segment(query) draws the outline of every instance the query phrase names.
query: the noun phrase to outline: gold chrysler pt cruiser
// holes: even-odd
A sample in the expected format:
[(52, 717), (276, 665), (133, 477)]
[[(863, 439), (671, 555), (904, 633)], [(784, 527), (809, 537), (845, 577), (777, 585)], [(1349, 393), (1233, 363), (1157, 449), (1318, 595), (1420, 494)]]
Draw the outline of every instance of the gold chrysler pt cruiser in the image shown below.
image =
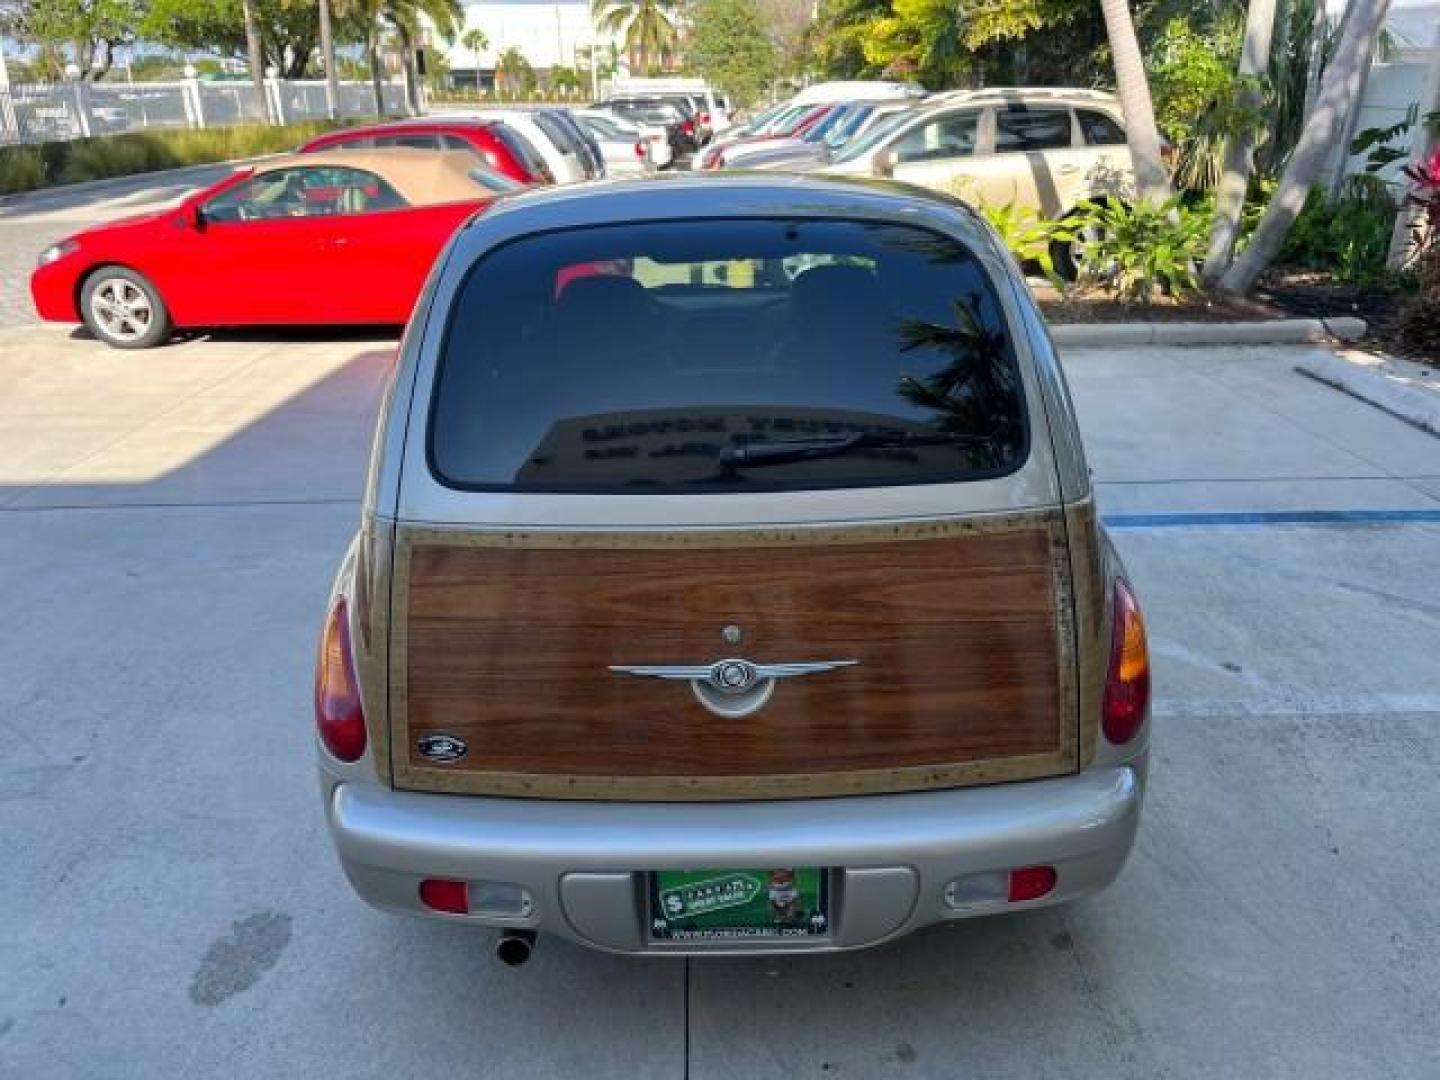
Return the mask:
[(1097, 515), (1070, 401), (1044, 322), (1007, 253), (968, 207), (946, 197), (855, 181), (713, 174), (528, 194), (499, 202), (461, 228), (439, 260), (411, 320), (379, 425), (360, 527), (337, 577), (322, 636), (315, 692), (324, 809), (344, 870), (359, 895), (385, 910), (500, 928), (499, 957), (523, 963), (541, 930), (606, 950), (646, 954), (823, 951), (871, 946), (935, 922), (1061, 903), (1105, 887), (1118, 875), (1134, 840), (1147, 769), (1149, 675), (1142, 615)]

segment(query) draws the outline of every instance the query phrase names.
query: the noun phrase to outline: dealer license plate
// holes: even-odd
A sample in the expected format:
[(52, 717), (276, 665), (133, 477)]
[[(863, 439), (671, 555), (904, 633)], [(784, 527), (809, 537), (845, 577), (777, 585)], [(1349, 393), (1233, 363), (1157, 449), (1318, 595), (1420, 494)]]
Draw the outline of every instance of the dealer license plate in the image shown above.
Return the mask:
[(649, 874), (650, 933), (653, 940), (680, 942), (797, 939), (827, 937), (830, 927), (828, 871), (818, 868), (777, 868), (773, 869), (660, 871)]

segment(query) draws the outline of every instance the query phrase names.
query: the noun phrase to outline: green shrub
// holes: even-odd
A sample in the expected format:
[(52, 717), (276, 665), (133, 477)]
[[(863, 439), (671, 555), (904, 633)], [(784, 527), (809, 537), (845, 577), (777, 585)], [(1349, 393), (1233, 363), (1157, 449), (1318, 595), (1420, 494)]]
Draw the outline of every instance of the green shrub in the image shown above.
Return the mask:
[(31, 190), (42, 185), (45, 175), (45, 161), (38, 147), (26, 146), (4, 148), (0, 153), (0, 195)]
[(0, 193), (15, 193), (55, 184), (107, 178), (163, 169), (233, 160), (286, 151), (335, 125), (328, 122), (306, 122), (283, 126), (253, 125), (200, 129), (154, 129), (33, 146), (0, 147)]
[(1324, 193), (1319, 187), (1312, 189), (1277, 258), (1278, 265), (1304, 270), (1325, 271), (1344, 284), (1376, 284), (1386, 279), (1386, 263), (1395, 211), (1383, 187), (1356, 184), (1333, 206), (1327, 205)]
[(1012, 202), (1001, 206), (981, 205), (980, 212), (1020, 264), (1032, 263), (1038, 266), (1049, 280), (1058, 287), (1062, 284), (1054, 266), (1051, 245), (1057, 234), (1058, 224), (1044, 217), (1035, 210), (1019, 206)]
[(1065, 221), (1065, 230), (1056, 234), (1057, 239), (1075, 239), (1080, 248), (1084, 281), (1117, 294), (1121, 301), (1151, 303), (1159, 292), (1175, 296), (1196, 290), (1207, 245), (1210, 220), (1207, 214), (1185, 206), (1177, 196), (1158, 205), (1105, 202), (1086, 203)]

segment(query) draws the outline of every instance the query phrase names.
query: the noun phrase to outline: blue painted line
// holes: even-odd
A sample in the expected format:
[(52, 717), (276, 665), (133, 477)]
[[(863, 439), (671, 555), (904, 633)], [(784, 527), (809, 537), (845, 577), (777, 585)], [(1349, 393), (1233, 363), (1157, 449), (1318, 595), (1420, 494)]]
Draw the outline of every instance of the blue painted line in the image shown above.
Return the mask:
[(1103, 521), (1108, 527), (1118, 529), (1144, 529), (1177, 527), (1260, 526), (1284, 524), (1385, 524), (1440, 523), (1440, 509), (1423, 510), (1325, 510), (1303, 511), (1173, 513), (1103, 515)]

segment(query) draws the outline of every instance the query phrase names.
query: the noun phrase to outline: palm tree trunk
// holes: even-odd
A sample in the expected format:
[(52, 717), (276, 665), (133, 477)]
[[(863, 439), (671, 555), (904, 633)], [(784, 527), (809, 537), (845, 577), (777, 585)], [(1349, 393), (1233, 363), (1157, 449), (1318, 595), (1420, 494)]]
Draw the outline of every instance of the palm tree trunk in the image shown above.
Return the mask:
[(1124, 115), (1138, 198), (1143, 202), (1158, 203), (1168, 198), (1171, 192), (1170, 183), (1161, 158), (1159, 138), (1148, 82), (1128, 0), (1101, 0), (1101, 7), (1114, 60), (1118, 93)]
[(369, 31), (367, 37), (367, 53), (375, 111), (377, 118), (383, 118), (386, 112), (385, 107), (380, 65), (380, 57), (377, 37), (373, 26)]
[(325, 70), (327, 109), (328, 116), (332, 121), (339, 119), (339, 92), (329, 0), (319, 0), (319, 24), (322, 58)]
[(1224, 291), (1242, 294), (1249, 291), (1274, 258), (1305, 202), (1309, 188), (1317, 180), (1348, 113), (1348, 107), (1359, 87), (1363, 66), (1370, 55), (1390, 5), (1390, 0), (1353, 0), (1343, 20), (1339, 42), (1323, 76), (1319, 94), (1276, 191), (1248, 247), (1223, 275), (1219, 285)]
[(255, 97), (256, 119), (262, 122), (267, 121), (269, 114), (265, 85), (265, 66), (259, 28), (256, 21), (253, 0), (242, 0), (242, 14), (247, 50), (247, 61), (250, 71)]
[[(1240, 219), (1253, 166), (1254, 129), (1246, 124), (1227, 139), (1222, 173), (1216, 192), (1216, 204), (1209, 245), (1202, 276), (1207, 283), (1215, 283), (1231, 263), (1240, 226)], [(1247, 113), (1257, 115), (1262, 103), (1262, 95), (1257, 80), (1268, 68), (1275, 14), (1275, 0), (1250, 0), (1243, 48), (1239, 66), (1239, 76), (1243, 84), (1242, 103)]]
[(413, 39), (403, 19), (396, 19), (395, 24), (402, 54), (402, 68), (407, 112), (411, 115), (418, 115), (420, 111), (417, 86), (418, 74), (415, 69)]
[(1326, 190), (1327, 205), (1335, 205), (1340, 197), (1346, 177), (1346, 168), (1350, 159), (1350, 147), (1356, 136), (1361, 108), (1375, 57), (1376, 43), (1372, 42), (1360, 70), (1360, 80), (1347, 108), (1339, 142), (1334, 151), (1333, 164)]

